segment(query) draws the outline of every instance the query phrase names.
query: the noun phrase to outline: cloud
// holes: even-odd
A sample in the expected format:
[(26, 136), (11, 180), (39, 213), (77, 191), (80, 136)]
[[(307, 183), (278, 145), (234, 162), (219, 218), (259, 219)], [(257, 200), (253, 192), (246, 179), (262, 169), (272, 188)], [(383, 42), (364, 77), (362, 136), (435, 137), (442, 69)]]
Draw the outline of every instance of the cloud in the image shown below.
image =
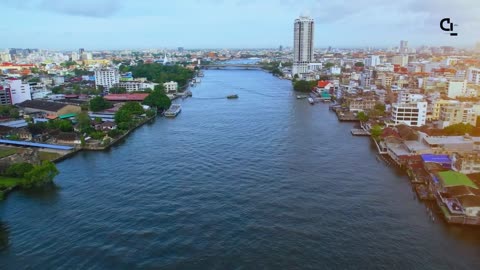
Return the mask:
[(125, 0), (80, 0), (82, 1), (74, 0), (0, 0), (0, 3), (18, 9), (28, 9), (32, 10), (39, 9), (57, 13), (78, 16), (93, 17), (102, 18), (111, 16), (118, 12), (123, 6)]

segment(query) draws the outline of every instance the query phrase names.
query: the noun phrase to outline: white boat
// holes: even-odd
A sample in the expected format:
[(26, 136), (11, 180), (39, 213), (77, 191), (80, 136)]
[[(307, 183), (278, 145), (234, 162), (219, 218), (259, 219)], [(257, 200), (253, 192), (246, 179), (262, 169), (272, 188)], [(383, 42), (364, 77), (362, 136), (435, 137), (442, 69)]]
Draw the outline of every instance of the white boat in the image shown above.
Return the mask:
[(309, 96), (308, 101), (309, 103), (313, 105), (314, 103), (314, 99), (310, 97)]
[(181, 105), (179, 104), (172, 104), (168, 110), (166, 112), (165, 110), (164, 116), (167, 117), (172, 117), (172, 118), (177, 116), (181, 111)]
[(297, 95), (296, 98), (299, 99), (304, 99), (308, 97), (307, 95)]

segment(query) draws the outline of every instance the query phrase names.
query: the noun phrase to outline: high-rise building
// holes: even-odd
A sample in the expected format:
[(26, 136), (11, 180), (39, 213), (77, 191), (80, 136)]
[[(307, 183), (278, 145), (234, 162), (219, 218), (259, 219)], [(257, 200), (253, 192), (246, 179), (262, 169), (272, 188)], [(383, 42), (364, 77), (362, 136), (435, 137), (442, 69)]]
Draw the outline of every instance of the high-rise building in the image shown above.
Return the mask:
[(392, 64), (397, 65), (399, 65), (403, 67), (407, 66), (408, 62), (408, 55), (395, 55), (392, 60)]
[(467, 80), (450, 80), (447, 84), (447, 95), (449, 98), (453, 98), (462, 97), (466, 95), (467, 91)]
[(18, 79), (8, 79), (7, 82), (10, 90), (11, 102), (14, 105), (22, 102), (26, 100), (30, 100), (32, 99), (31, 94), (31, 89), (29, 84), (25, 83)]
[(178, 52), (183, 53), (184, 51), (184, 47), (178, 47), (177, 51), (178, 49)]
[(120, 79), (119, 69), (113, 67), (109, 67), (107, 68), (100, 68), (95, 70), (95, 83), (97, 87), (99, 86), (103, 86), (104, 88), (104, 92), (108, 93), (110, 88), (119, 83)]
[(281, 44), (279, 47), (279, 51), (282, 52), (283, 50), (283, 46)]
[(80, 48), (78, 54), (79, 52), (80, 57), (85, 51), (84, 48)]
[(380, 56), (376, 55), (371, 55), (370, 57), (365, 59), (365, 65), (369, 67), (374, 67), (380, 64), (381, 63), (380, 60)]
[(292, 75), (300, 74), (308, 72), (308, 64), (313, 61), (314, 53), (314, 21), (311, 17), (302, 16), (294, 21), (294, 53), (293, 60)]
[(400, 41), (400, 45), (399, 52), (402, 53), (408, 53), (408, 41), (404, 40), (402, 40)]

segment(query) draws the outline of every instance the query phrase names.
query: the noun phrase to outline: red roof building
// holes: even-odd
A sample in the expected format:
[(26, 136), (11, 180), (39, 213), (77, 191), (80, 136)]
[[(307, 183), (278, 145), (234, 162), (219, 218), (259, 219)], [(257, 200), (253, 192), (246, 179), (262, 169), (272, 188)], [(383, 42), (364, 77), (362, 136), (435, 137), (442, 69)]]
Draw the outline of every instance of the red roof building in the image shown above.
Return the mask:
[(329, 84), (331, 83), (328, 81), (320, 80), (319, 82), (318, 80), (317, 86), (321, 88), (324, 88)]
[(125, 101), (142, 101), (150, 94), (144, 93), (137, 93), (133, 94), (110, 94), (105, 96), (104, 99), (108, 101), (120, 102)]

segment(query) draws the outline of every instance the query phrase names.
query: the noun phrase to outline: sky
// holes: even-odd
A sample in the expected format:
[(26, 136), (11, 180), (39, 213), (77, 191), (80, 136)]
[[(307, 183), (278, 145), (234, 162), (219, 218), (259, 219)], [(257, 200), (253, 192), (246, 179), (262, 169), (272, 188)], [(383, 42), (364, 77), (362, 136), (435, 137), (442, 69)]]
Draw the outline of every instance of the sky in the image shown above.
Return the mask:
[[(321, 48), (330, 46), (346, 48), (359, 47), (389, 47), (398, 46), (400, 40), (408, 40), (410, 46), (435, 45), (473, 47), (475, 43), (480, 41), (480, 0), (402, 0), (398, 1), (380, 0), (169, 0), (0, 0), (0, 9), (3, 22), (0, 26), (0, 48), (87, 49), (87, 50), (116, 49), (169, 48), (183, 47), (187, 49), (210, 48), (274, 48), (280, 46), (288, 47), (293, 45), (293, 22), (299, 15), (307, 15), (315, 19), (315, 46)], [(454, 29), (459, 34), (454, 38), (439, 28), (440, 19), (448, 17), (457, 25)]]

